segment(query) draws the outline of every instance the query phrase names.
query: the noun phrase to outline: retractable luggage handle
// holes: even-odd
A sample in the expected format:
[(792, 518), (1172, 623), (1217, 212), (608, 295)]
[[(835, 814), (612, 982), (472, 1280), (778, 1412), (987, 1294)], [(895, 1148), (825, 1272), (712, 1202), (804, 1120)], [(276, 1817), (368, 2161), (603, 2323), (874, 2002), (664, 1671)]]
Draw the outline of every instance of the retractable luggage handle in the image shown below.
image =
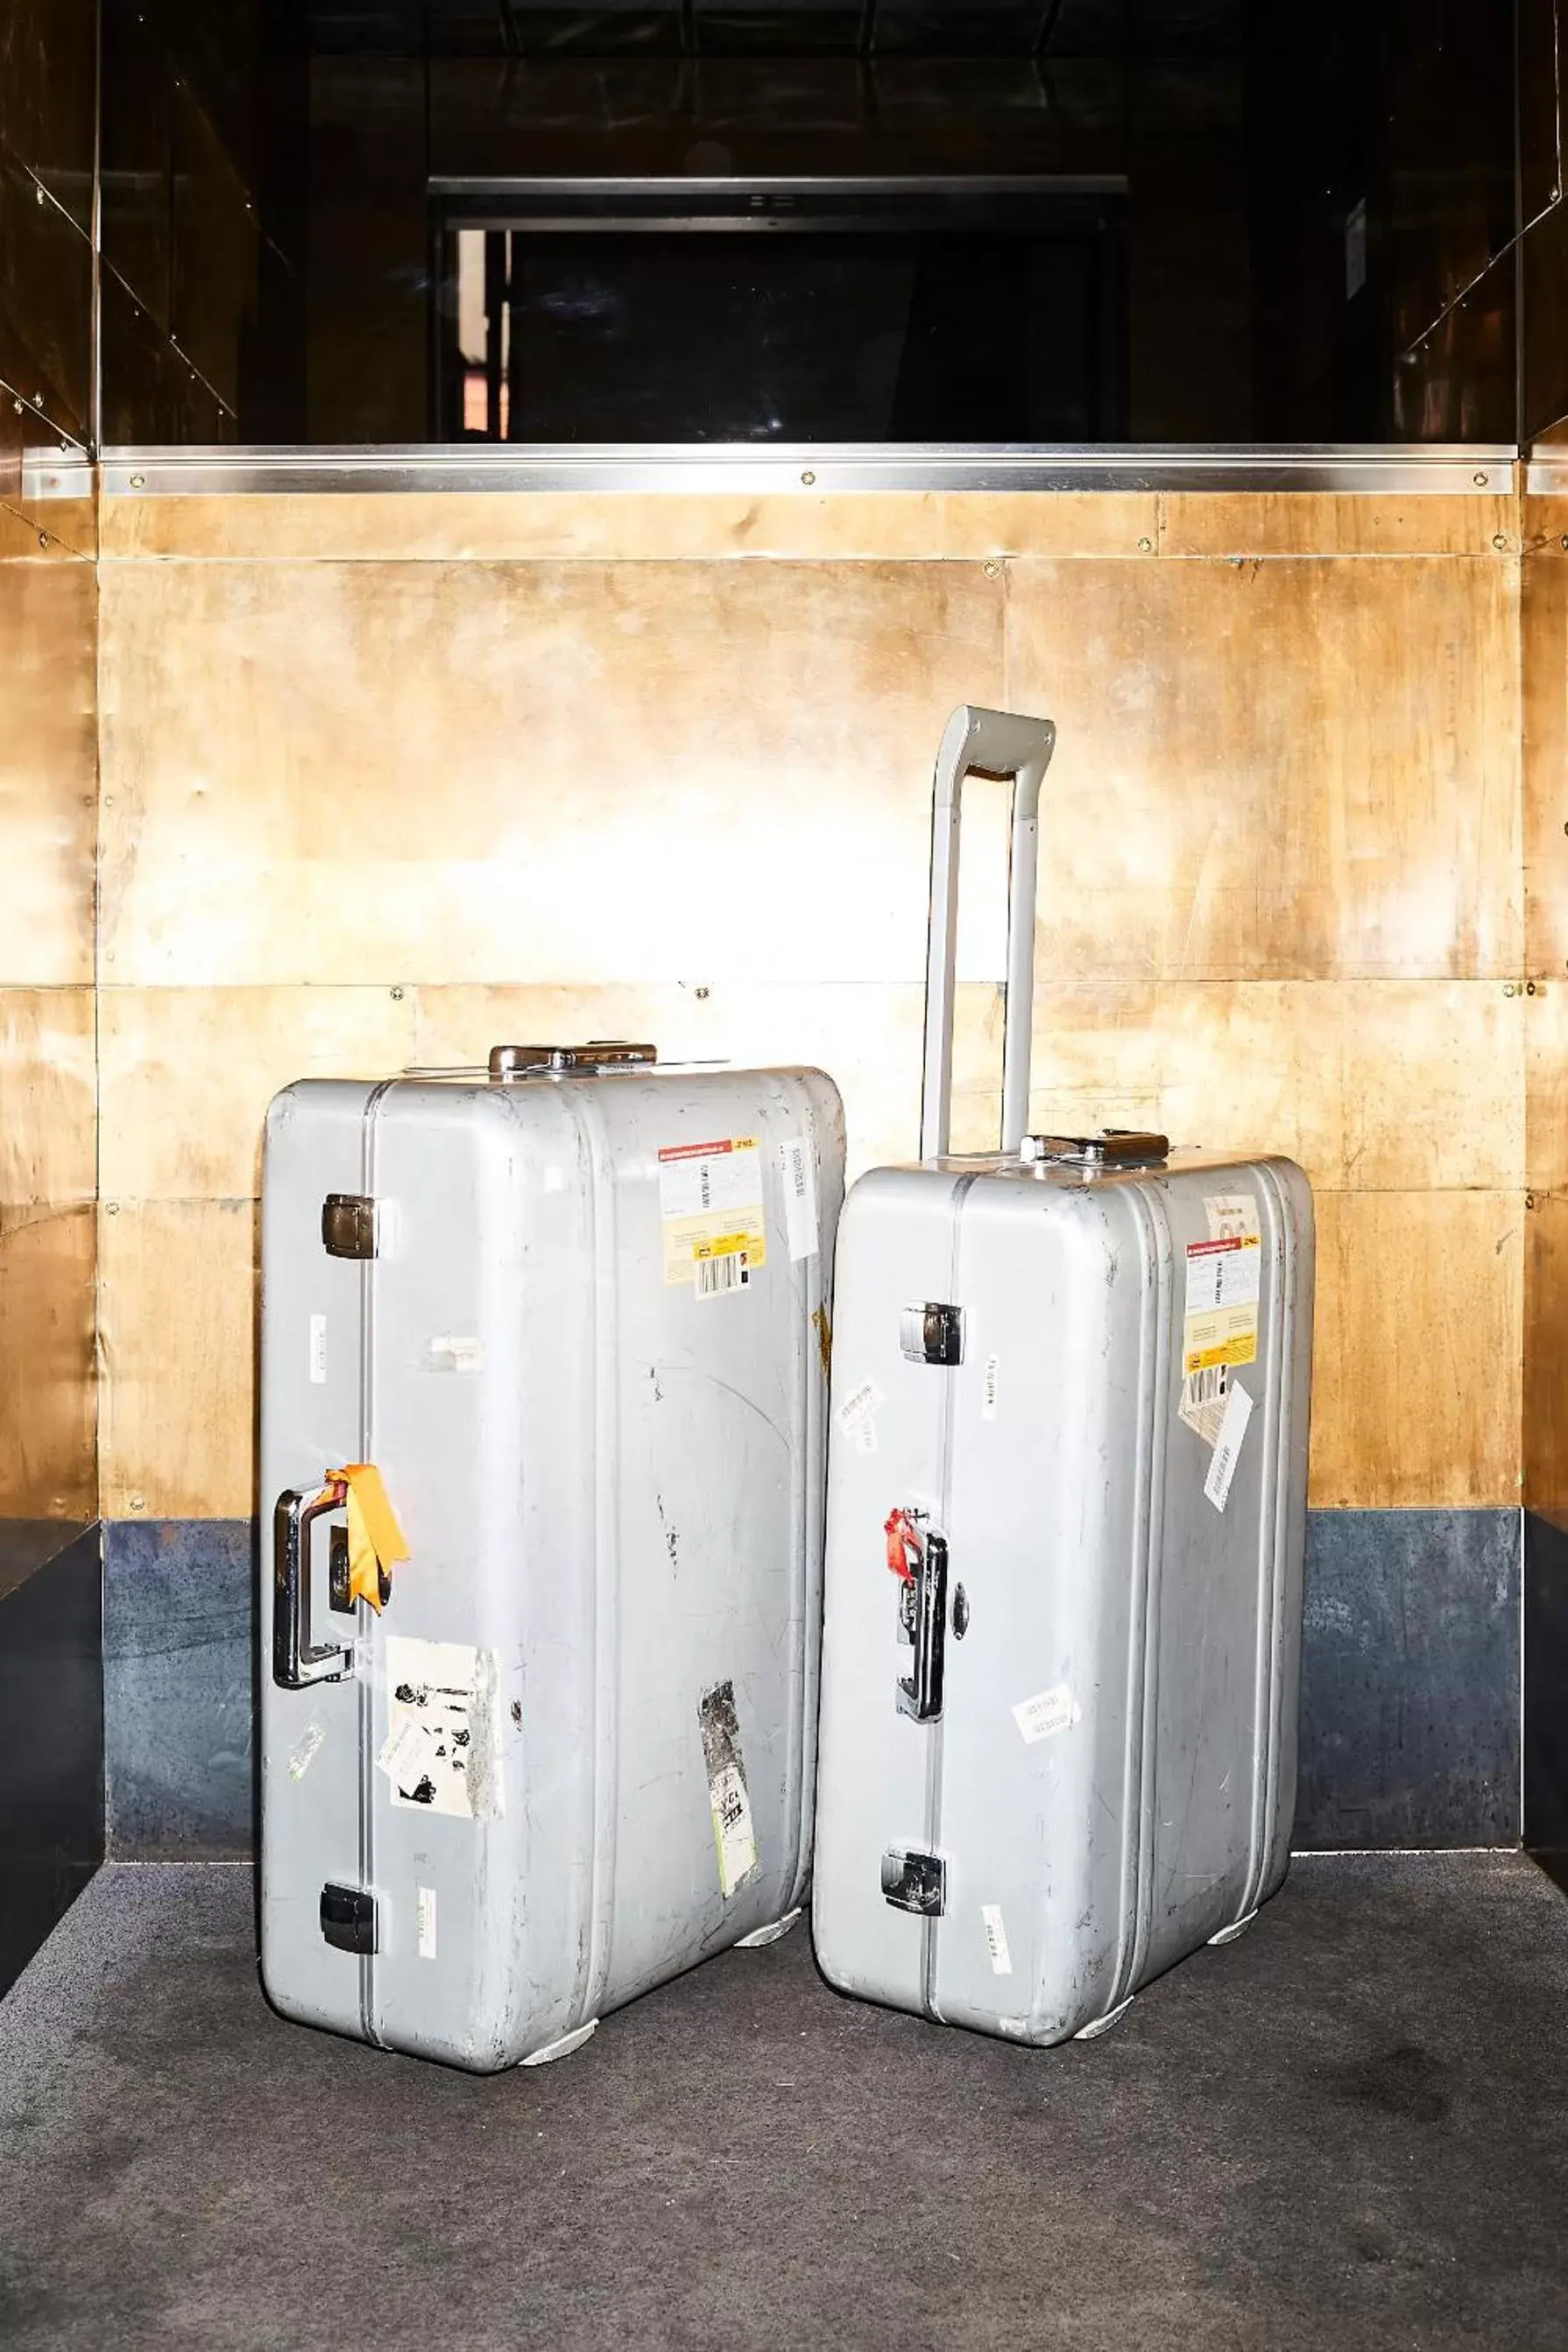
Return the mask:
[(351, 1669), (348, 1651), (337, 1644), (311, 1644), (307, 1638), (310, 1621), (310, 1535), (315, 1519), (342, 1506), (348, 1494), (345, 1481), (331, 1480), (312, 1496), (300, 1490), (288, 1490), (278, 1498), (273, 1521), (274, 1552), (273, 1679), (281, 1688), (299, 1689), (318, 1682), (341, 1679)]
[(962, 781), (970, 771), (1014, 778), (1001, 1141), (1003, 1151), (1017, 1151), (1028, 1119), (1038, 807), (1041, 786), (1056, 741), (1055, 722), (964, 705), (953, 712), (943, 733), (936, 764), (921, 1148), (923, 1160), (946, 1154), (950, 1139)]

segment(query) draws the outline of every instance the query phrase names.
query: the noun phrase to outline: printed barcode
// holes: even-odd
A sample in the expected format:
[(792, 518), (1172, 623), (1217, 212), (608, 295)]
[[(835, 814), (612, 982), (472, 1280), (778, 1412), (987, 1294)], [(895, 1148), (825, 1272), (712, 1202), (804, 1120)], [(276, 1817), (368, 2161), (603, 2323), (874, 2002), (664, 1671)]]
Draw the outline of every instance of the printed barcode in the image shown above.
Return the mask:
[(748, 1284), (746, 1253), (731, 1252), (721, 1255), (700, 1258), (696, 1262), (696, 1291), (698, 1298), (709, 1298), (735, 1291)]
[(1227, 1392), (1227, 1366), (1216, 1365), (1201, 1369), (1185, 1376), (1184, 1382), (1184, 1402), (1190, 1408), (1200, 1408), (1224, 1400)]

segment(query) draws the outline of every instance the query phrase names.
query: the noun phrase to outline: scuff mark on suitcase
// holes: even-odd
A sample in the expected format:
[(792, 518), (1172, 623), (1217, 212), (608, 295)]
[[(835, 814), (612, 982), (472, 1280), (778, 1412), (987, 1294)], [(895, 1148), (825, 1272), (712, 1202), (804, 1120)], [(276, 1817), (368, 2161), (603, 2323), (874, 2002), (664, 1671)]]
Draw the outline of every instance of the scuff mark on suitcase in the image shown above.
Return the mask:
[(829, 1379), (831, 1365), (831, 1322), (826, 1309), (820, 1306), (812, 1312), (811, 1322), (816, 1333), (822, 1371), (825, 1381)]
[(324, 1740), (326, 1729), (318, 1720), (312, 1718), (290, 1755), (289, 1760), (289, 1770), (293, 1780), (300, 1782), (304, 1777)]
[(679, 1566), (678, 1531), (668, 1521), (661, 1494), (656, 1494), (656, 1504), (672, 1570), (678, 1574)]

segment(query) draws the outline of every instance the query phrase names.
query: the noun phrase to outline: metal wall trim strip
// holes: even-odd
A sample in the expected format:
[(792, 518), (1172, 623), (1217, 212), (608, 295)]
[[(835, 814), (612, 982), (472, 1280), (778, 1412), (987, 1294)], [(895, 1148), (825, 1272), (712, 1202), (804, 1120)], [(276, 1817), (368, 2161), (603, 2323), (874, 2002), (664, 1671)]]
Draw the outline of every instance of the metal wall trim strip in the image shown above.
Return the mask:
[[(104, 451), (99, 475), (105, 496), (459, 492), (815, 493), (965, 491), (992, 492), (1308, 491), (1368, 495), (1500, 495), (1515, 490), (1518, 452), (1501, 446), (1227, 447), (1057, 447), (844, 445), (587, 445), (276, 448), (121, 446)], [(39, 483), (66, 470), (57, 462), (37, 469)]]

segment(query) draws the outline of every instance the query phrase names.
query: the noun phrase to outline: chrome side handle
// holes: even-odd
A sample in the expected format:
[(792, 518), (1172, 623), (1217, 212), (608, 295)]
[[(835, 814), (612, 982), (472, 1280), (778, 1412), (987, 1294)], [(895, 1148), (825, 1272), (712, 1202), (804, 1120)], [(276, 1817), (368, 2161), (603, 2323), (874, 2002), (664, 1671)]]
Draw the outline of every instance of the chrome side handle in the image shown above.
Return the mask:
[(946, 1538), (927, 1530), (919, 1540), (920, 1558), (912, 1578), (900, 1588), (900, 1612), (903, 1628), (914, 1646), (913, 1673), (897, 1683), (896, 1696), (899, 1711), (919, 1722), (938, 1721), (943, 1710), (944, 1648), (949, 1558)]
[(272, 1673), (275, 1683), (282, 1688), (299, 1689), (318, 1682), (342, 1679), (353, 1670), (349, 1650), (335, 1643), (312, 1644), (309, 1638), (310, 1621), (310, 1545), (312, 1526), (318, 1518), (342, 1507), (348, 1492), (344, 1481), (332, 1480), (312, 1496), (300, 1490), (286, 1490), (276, 1503), (273, 1524), (274, 1598)]

